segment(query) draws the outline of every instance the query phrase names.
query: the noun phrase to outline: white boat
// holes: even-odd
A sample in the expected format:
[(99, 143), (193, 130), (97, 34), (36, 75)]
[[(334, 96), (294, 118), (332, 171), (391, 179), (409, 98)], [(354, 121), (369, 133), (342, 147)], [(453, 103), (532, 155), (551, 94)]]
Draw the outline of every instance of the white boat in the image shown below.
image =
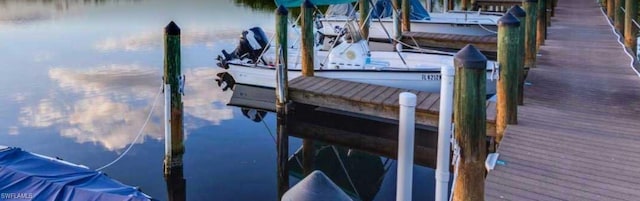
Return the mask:
[[(456, 12), (434, 13), (428, 13), (417, 0), (411, 0), (411, 31), (420, 32), (482, 36), (495, 35), (497, 31), (497, 22), (502, 14), (497, 13), (477, 12), (468, 12), (460, 11)], [(391, 15), (393, 10), (390, 0), (378, 0), (372, 10), (370, 18), (370, 25), (369, 38), (378, 41), (388, 40), (389, 37), (394, 37), (394, 21)], [(331, 5), (323, 17), (318, 19), (322, 24), (322, 33), (328, 36), (335, 36), (340, 34), (345, 24), (349, 21), (357, 21), (354, 8), (351, 4), (339, 4), (335, 5)]]
[[(335, 46), (331, 51), (315, 51), (315, 59), (316, 63), (314, 68), (315, 76), (400, 88), (431, 92), (439, 92), (440, 86), (440, 70), (442, 65), (453, 66), (453, 56), (449, 55), (397, 52), (369, 51), (367, 41), (362, 39), (358, 31), (349, 31), (347, 40)], [(256, 27), (244, 32), (240, 44), (236, 50), (230, 54), (223, 51), (224, 56), (218, 56), (218, 66), (225, 68), (233, 79), (235, 83), (247, 85), (275, 88), (276, 84), (276, 68), (271, 61), (275, 60), (275, 51), (267, 51), (260, 59), (258, 55), (268, 47), (264, 33), (260, 28)], [(288, 80), (301, 76), (301, 67), (299, 49), (288, 49)], [(488, 61), (486, 70), (487, 82), (487, 94), (495, 94), (495, 79), (497, 64), (492, 61)], [(354, 25), (348, 25), (349, 30), (355, 30)], [(256, 48), (256, 43), (261, 48)]]

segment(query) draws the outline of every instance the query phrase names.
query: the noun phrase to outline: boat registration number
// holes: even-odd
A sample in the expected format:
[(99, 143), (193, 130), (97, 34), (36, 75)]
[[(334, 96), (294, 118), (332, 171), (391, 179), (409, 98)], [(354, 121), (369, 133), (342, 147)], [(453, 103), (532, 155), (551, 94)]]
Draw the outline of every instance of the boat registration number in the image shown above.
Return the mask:
[(441, 75), (439, 74), (422, 74), (421, 80), (422, 78), (422, 80), (431, 81), (437, 81), (441, 79)]

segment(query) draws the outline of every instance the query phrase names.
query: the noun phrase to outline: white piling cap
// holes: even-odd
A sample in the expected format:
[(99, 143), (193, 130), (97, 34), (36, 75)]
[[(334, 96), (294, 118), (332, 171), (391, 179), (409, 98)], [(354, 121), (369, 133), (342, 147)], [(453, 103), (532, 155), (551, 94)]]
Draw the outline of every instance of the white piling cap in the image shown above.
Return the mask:
[(450, 66), (445, 65), (441, 66), (441, 75), (444, 76), (455, 76), (455, 68), (454, 68), (451, 66)]
[(417, 98), (416, 95), (410, 92), (401, 92), (399, 96), (399, 102), (401, 106), (406, 106), (415, 107)]

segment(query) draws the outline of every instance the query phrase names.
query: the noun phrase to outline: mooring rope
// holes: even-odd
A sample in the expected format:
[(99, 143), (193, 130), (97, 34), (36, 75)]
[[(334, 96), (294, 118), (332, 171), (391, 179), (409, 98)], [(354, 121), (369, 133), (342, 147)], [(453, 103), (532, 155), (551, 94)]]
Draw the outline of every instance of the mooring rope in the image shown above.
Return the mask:
[(451, 190), (449, 201), (452, 201), (454, 190), (455, 192), (455, 187), (458, 174), (459, 165), (460, 161), (460, 151), (461, 149), (456, 138), (455, 137), (454, 128), (455, 124), (452, 123), (451, 130), (452, 130), (451, 141), (452, 146), (453, 150), (453, 156), (452, 165), (454, 165), (454, 173)]
[(121, 154), (115, 159), (109, 163), (101, 167), (96, 169), (96, 171), (100, 171), (114, 164), (126, 155), (131, 149), (135, 143), (139, 139), (147, 125), (151, 117), (156, 106), (157, 101), (159, 96), (163, 91), (164, 85), (164, 83), (162, 83), (160, 88), (155, 96), (155, 97), (150, 110), (144, 123), (143, 124), (134, 140), (132, 141), (125, 151)]

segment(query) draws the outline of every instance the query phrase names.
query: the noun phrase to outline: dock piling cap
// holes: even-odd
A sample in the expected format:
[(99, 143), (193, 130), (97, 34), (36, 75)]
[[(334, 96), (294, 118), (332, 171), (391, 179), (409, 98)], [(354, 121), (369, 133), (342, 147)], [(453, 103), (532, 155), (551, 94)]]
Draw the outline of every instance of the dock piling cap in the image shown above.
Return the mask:
[(288, 15), (288, 11), (286, 7), (283, 5), (279, 5), (277, 9), (276, 10), (276, 14), (279, 15)]
[(401, 106), (405, 106), (414, 107), (416, 106), (417, 97), (414, 93), (408, 92), (403, 92), (399, 94), (399, 103)]
[(174, 21), (171, 21), (165, 28), (165, 33), (168, 35), (180, 35), (180, 29)]
[(454, 55), (454, 62), (457, 68), (460, 63), (462, 66), (462, 68), (477, 69), (486, 69), (487, 57), (483, 54), (471, 44), (468, 44)]
[(511, 7), (507, 12), (518, 18), (526, 17), (526, 11), (524, 11), (519, 5), (515, 5)]
[(286, 192), (282, 197), (282, 201), (351, 201), (353, 200), (329, 178), (323, 173), (319, 170), (315, 170)]
[(503, 26), (514, 27), (520, 26), (520, 22), (515, 16), (508, 12), (501, 17), (500, 17), (498, 21), (498, 25), (499, 27)]
[(315, 8), (315, 6), (310, 0), (306, 0), (302, 3), (302, 7), (305, 8)]

